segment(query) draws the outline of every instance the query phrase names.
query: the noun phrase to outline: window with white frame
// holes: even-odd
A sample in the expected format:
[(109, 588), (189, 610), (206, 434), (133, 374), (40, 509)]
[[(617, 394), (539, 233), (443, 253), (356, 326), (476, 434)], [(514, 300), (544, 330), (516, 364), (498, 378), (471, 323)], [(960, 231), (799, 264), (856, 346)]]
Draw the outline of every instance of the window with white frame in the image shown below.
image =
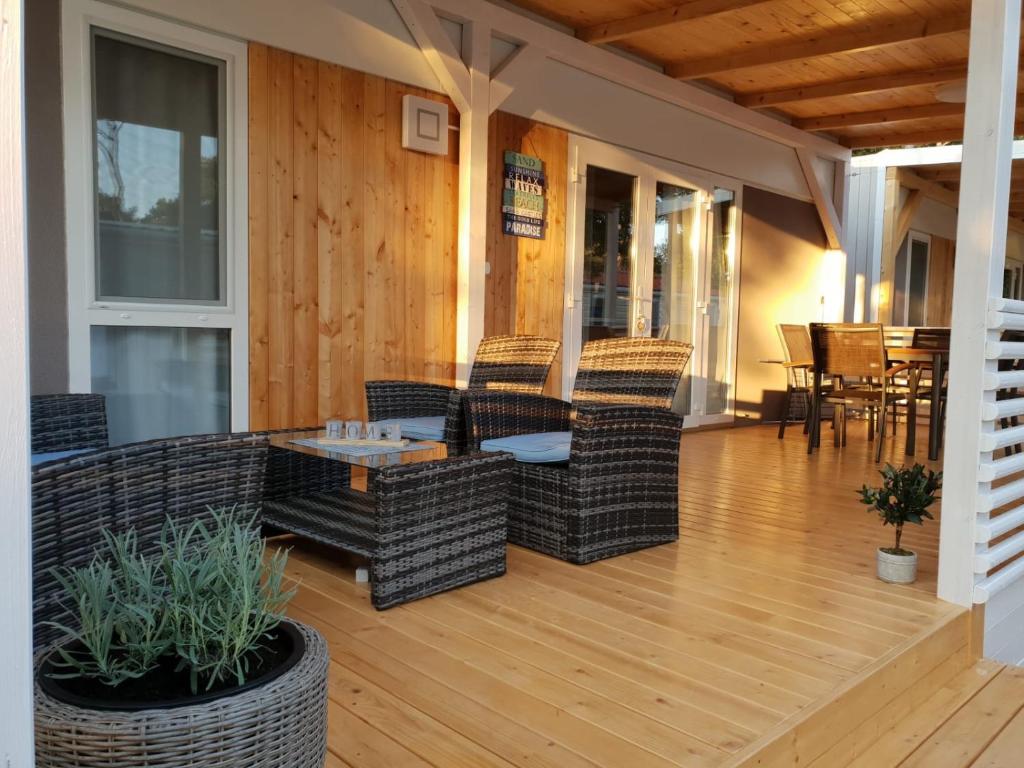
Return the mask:
[(912, 326), (923, 326), (927, 324), (928, 277), (930, 256), (930, 237), (911, 231), (897, 253), (894, 272), (893, 309), (893, 321), (895, 325)]
[(67, 178), (69, 341), (72, 388), (106, 395), (111, 443), (244, 428), (247, 424), (247, 275), (245, 175), (246, 50), (243, 44), (90, 0), (68, 0), (64, 3), (65, 143)]

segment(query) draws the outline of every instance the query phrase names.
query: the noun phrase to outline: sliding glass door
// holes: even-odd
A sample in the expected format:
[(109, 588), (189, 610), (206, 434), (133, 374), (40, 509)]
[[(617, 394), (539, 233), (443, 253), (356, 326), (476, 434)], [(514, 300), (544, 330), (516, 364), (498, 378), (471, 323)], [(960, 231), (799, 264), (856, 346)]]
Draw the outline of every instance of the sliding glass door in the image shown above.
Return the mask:
[(573, 140), (575, 189), (569, 212), (566, 325), (565, 334), (568, 361), (564, 386), (568, 395), (582, 345), (592, 339), (629, 336), (649, 336), (687, 341), (695, 348), (673, 408), (692, 426), (731, 419), (733, 410), (735, 300), (736, 192), (727, 185), (668, 162), (583, 139)]

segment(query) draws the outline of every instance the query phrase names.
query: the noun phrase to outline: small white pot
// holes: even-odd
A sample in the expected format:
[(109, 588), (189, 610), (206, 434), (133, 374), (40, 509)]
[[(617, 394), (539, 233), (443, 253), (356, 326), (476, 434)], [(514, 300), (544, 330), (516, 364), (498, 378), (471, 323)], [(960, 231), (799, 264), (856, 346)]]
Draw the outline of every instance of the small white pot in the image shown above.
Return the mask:
[(897, 555), (885, 552), (880, 547), (877, 553), (877, 574), (879, 579), (888, 583), (903, 584), (910, 584), (916, 580), (917, 562), (917, 554), (912, 552), (908, 555)]

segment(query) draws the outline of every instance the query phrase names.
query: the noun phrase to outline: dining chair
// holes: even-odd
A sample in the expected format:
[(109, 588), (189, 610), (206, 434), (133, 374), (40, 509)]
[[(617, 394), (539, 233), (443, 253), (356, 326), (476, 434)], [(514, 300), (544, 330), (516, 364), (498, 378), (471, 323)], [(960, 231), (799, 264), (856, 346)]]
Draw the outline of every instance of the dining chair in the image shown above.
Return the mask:
[[(463, 454), (466, 443), (466, 424), (461, 390), (450, 386), (410, 381), (383, 380), (365, 382), (369, 421), (398, 421), (402, 426), (403, 435), (415, 439), (445, 441), (450, 456)], [(560, 341), (529, 335), (500, 335), (482, 338), (473, 362), (467, 387), (467, 391), (496, 391), (538, 394), (542, 392), (551, 367), (560, 347)]]
[[(911, 365), (906, 363), (889, 366), (882, 324), (836, 323), (811, 323), (810, 330), (814, 367), (812, 390), (812, 411), (807, 450), (809, 455), (820, 443), (820, 415), (823, 402), (832, 403), (840, 408), (840, 418), (834, 439), (836, 447), (846, 442), (846, 407), (853, 405), (877, 409), (879, 416), (875, 461), (879, 462), (886, 429), (886, 413), (890, 405), (906, 398), (905, 388), (895, 386), (893, 376), (910, 369)], [(831, 376), (831, 381), (826, 387), (825, 376)]]
[(804, 434), (808, 433), (810, 420), (810, 398), (813, 380), (813, 355), (808, 327), (803, 324), (778, 324), (777, 329), (784, 356), (783, 364), (787, 377), (787, 386), (780, 414), (778, 438), (783, 439), (793, 403), (793, 395), (798, 394), (803, 402), (804, 422)]

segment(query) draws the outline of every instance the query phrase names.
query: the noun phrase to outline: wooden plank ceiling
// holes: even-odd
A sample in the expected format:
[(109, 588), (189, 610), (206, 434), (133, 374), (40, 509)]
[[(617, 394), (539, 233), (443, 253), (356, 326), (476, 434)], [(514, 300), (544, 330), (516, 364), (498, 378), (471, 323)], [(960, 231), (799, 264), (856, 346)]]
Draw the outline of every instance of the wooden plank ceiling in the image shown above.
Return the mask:
[[(955, 207), (957, 203), (960, 181), (960, 163), (955, 163), (914, 166), (906, 169), (932, 184), (936, 185), (935, 189), (940, 193), (933, 196), (939, 198), (948, 190), (947, 202)], [(1012, 165), (1012, 169), (1009, 208), (1009, 216), (1013, 219), (1024, 220), (1024, 159), (1014, 159)]]
[(615, 46), (663, 67), (670, 76), (709, 85), (751, 108), (776, 112), (800, 128), (832, 135), (847, 146), (858, 149), (961, 141), (964, 104), (940, 100), (936, 91), (953, 89), (965, 79), (968, 53), (970, 0), (685, 0), (511, 0), (515, 4), (573, 29), (579, 38), (596, 45)]

